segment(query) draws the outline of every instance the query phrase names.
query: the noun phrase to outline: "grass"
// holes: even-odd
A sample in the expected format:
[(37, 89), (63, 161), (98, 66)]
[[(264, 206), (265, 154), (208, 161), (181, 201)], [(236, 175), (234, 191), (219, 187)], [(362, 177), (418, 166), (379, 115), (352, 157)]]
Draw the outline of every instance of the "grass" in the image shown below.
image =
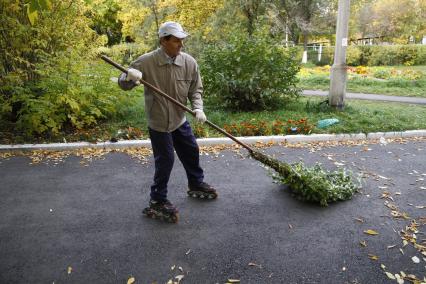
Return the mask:
[(320, 103), (324, 99), (316, 98), (302, 98), (297, 102), (289, 103), (285, 109), (274, 111), (269, 111), (250, 113), (242, 113), (215, 111), (207, 112), (209, 119), (220, 126), (231, 121), (236, 123), (245, 121), (256, 120), (263, 120), (270, 121), (277, 120), (286, 121), (290, 119), (295, 120), (303, 118), (307, 118), (310, 123), (316, 125), (317, 121), (328, 118), (337, 118), (341, 122), (325, 129), (313, 128), (312, 133), (362, 133), (385, 131), (400, 131), (418, 129), (426, 129), (426, 106), (401, 104), (385, 102), (355, 101), (347, 101), (345, 111), (338, 111), (332, 110), (327, 107), (321, 107)]
[[(248, 112), (235, 112), (220, 110), (209, 104), (207, 96), (205, 103), (206, 112), (208, 119), (221, 127), (232, 124), (240, 124), (244, 125), (257, 124), (263, 133), (253, 135), (269, 135), (274, 131), (262, 128), (272, 128), (273, 122), (306, 119), (312, 129), (311, 133), (362, 133), (385, 131), (400, 131), (418, 129), (426, 129), (426, 106), (381, 102), (360, 101), (348, 100), (344, 111), (335, 111), (320, 103), (324, 98), (301, 97), (298, 101), (287, 104), (284, 108), (276, 111)], [(55, 136), (27, 136), (17, 131), (16, 125), (10, 122), (0, 121), (0, 144), (8, 144), (87, 141), (92, 142), (125, 139), (144, 139), (148, 138), (147, 126), (144, 109), (144, 101), (141, 87), (128, 92), (121, 91), (114, 83), (111, 92), (121, 92), (116, 107), (118, 112), (93, 127), (81, 130), (65, 131)], [(369, 93), (383, 93), (392, 92), (398, 95), (415, 95), (426, 98), (426, 87), (421, 88), (411, 81), (403, 78), (413, 76), (420, 85), (426, 83), (426, 66), (402, 67), (361, 67), (351, 70), (349, 85), (349, 91), (359, 91)], [(299, 75), (302, 79), (301, 84), (306, 89), (319, 89), (318, 87), (328, 88), (328, 81), (329, 67), (310, 67), (302, 69)], [(222, 135), (204, 126), (194, 127), (196, 134), (200, 137), (217, 137)], [(327, 118), (338, 118), (340, 123), (324, 129), (315, 128), (318, 121)], [(105, 70), (104, 81), (111, 84), (109, 78), (120, 74), (108, 65), (104, 64), (98, 67)], [(371, 78), (371, 74), (381, 77), (390, 77), (393, 81), (375, 78)], [(396, 74), (404, 74), (399, 78), (394, 78)], [(244, 135), (244, 133), (232, 133)]]
[[(426, 66), (381, 66), (379, 67), (358, 67), (349, 69), (348, 73), (347, 92), (381, 94), (403, 96), (423, 97), (426, 98)], [(330, 84), (328, 67), (314, 67), (308, 65), (302, 68), (298, 75), (300, 80), (298, 87), (307, 90), (328, 90)]]
[[(302, 97), (296, 102), (292, 102), (282, 109), (275, 111), (249, 112), (231, 112), (214, 109), (206, 105), (206, 113), (209, 120), (221, 127), (227, 124), (234, 123), (264, 121), (270, 128), (274, 121), (298, 120), (304, 118), (313, 126), (312, 133), (361, 133), (388, 131), (399, 131), (419, 129), (426, 129), (426, 106), (402, 104), (386, 102), (354, 101), (348, 101), (344, 111), (331, 110), (325, 104), (319, 104), (324, 100), (320, 98), (312, 98)], [(0, 132), (0, 144), (20, 143), (90, 141), (107, 141), (112, 138), (121, 139), (148, 139), (146, 122), (142, 97), (137, 104), (129, 106), (124, 110), (125, 115), (112, 121), (106, 121), (90, 129), (77, 131), (72, 133), (63, 133), (59, 136), (39, 138), (25, 138), (10, 132)], [(339, 123), (322, 130), (316, 127), (317, 121), (328, 118), (339, 118)], [(200, 127), (205, 137), (218, 137), (222, 135), (204, 125)]]

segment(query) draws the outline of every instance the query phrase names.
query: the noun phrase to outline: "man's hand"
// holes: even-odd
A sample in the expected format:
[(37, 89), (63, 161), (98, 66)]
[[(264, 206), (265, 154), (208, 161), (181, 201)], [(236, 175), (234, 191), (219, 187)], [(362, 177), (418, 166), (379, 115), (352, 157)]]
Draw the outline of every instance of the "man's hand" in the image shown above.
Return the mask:
[(131, 81), (136, 84), (139, 85), (142, 78), (142, 73), (138, 70), (133, 68), (129, 68), (127, 74), (126, 81)]
[(204, 123), (207, 119), (205, 113), (204, 114), (203, 110), (197, 109), (194, 110), (195, 114), (195, 118), (196, 122), (200, 123)]

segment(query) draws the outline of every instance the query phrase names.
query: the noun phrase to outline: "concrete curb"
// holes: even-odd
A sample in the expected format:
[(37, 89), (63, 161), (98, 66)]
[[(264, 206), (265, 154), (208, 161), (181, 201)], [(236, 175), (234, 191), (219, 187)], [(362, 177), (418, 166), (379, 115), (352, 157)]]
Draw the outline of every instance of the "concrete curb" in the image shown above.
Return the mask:
[[(280, 143), (284, 142), (290, 144), (308, 142), (333, 141), (364, 140), (380, 139), (381, 137), (388, 138), (426, 137), (426, 130), (410, 130), (412, 131), (392, 132), (379, 132), (364, 134), (365, 133), (351, 134), (323, 134), (301, 135), (271, 136), (238, 137), (236, 138), (247, 144), (264, 143)], [(114, 149), (119, 148), (142, 147), (151, 147), (150, 140), (123, 140), (125, 141), (92, 143), (86, 142), (64, 143), (38, 144), (27, 144), (5, 145), (0, 145), (0, 151), (20, 151), (43, 150), (70, 150), (86, 148)], [(199, 146), (209, 146), (221, 144), (236, 144), (230, 138), (202, 138), (197, 140)]]

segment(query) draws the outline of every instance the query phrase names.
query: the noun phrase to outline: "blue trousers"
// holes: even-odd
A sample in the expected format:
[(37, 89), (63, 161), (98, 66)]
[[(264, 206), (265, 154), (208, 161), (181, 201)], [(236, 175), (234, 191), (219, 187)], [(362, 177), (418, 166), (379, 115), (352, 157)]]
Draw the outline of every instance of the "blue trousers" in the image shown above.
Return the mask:
[(189, 123), (186, 121), (185, 123), (173, 132), (159, 132), (149, 128), (149, 133), (155, 161), (155, 168), (154, 181), (151, 187), (151, 198), (155, 200), (163, 200), (167, 199), (167, 186), (174, 162), (174, 149), (185, 170), (188, 180), (188, 184), (197, 185), (204, 181), (204, 176), (203, 171), (199, 164), (199, 148)]

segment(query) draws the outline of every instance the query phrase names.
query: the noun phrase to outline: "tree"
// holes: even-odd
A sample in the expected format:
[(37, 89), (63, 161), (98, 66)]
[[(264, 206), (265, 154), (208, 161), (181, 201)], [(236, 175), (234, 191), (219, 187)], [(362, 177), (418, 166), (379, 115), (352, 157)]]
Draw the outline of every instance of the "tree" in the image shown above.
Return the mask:
[(86, 15), (88, 17), (92, 20), (93, 24), (90, 26), (100, 35), (106, 35), (108, 39), (107, 45), (109, 46), (120, 43), (122, 39), (122, 25), (121, 21), (117, 19), (117, 15), (121, 8), (117, 0), (93, 0), (87, 3), (90, 9), (87, 10)]
[(309, 39), (309, 36), (316, 34), (330, 34), (335, 25), (336, 1), (314, 0), (278, 0), (269, 2), (268, 9), (276, 26), (280, 27), (284, 33), (288, 33), (290, 40), (297, 44), (303, 39), (304, 49), (306, 50)]

